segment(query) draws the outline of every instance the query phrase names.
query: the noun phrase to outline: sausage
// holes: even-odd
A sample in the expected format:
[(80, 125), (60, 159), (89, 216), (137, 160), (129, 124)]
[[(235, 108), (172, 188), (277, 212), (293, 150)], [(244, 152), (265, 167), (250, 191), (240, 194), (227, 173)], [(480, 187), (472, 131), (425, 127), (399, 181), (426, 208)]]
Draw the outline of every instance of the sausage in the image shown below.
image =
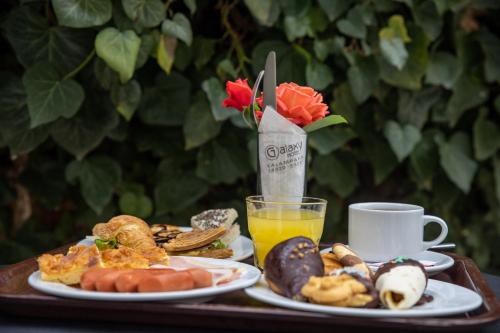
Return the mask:
[(117, 270), (113, 268), (91, 268), (83, 273), (80, 280), (80, 287), (85, 290), (95, 291), (96, 289), (95, 283), (98, 277), (100, 277), (106, 274)]
[(175, 272), (174, 270), (170, 269), (137, 269), (130, 272), (122, 274), (116, 279), (115, 283), (115, 287), (118, 292), (137, 292), (139, 283), (143, 278), (155, 275), (167, 274)]
[(130, 272), (130, 270), (115, 270), (104, 275), (100, 276), (96, 279), (95, 286), (97, 291), (106, 292), (117, 292), (117, 289), (115, 287), (115, 282), (118, 277), (122, 274)]
[(204, 269), (196, 268), (186, 270), (192, 275), (194, 282), (194, 288), (200, 288), (211, 287), (213, 283), (212, 278), (212, 274)]
[(154, 275), (141, 279), (138, 285), (138, 292), (159, 292), (174, 291), (189, 290), (194, 288), (194, 280), (192, 274), (186, 271), (176, 271), (163, 274)]

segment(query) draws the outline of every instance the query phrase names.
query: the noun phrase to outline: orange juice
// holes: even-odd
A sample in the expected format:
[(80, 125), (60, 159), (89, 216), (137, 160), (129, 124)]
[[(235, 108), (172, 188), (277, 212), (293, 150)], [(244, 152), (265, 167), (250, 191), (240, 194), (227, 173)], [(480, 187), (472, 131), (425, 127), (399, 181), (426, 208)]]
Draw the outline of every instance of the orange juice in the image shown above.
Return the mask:
[(253, 241), (256, 258), (256, 262), (259, 267), (263, 269), (265, 256), (271, 250), (273, 246), (282, 241), (297, 236), (304, 236), (312, 239), (317, 245), (323, 232), (324, 214), (313, 210), (286, 208), (284, 209), (262, 209), (253, 211), (248, 213), (248, 227)]

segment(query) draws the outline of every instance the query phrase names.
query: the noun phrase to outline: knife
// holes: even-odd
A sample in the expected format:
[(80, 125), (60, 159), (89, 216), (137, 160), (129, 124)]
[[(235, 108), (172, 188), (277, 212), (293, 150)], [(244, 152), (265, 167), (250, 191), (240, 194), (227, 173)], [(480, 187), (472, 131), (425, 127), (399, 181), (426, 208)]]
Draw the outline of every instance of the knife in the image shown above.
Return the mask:
[(263, 112), (266, 106), (271, 106), (275, 110), (277, 110), (276, 95), (276, 53), (272, 50), (268, 55), (266, 60), (264, 74), (264, 78), (263, 91), (264, 95), (263, 97), (264, 101), (263, 106)]

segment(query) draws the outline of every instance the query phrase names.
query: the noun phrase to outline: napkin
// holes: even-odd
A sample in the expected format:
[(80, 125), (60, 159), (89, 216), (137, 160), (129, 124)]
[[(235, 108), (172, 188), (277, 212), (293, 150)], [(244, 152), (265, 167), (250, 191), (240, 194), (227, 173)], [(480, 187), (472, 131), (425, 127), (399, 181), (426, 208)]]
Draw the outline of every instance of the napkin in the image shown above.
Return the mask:
[(307, 139), (306, 132), (301, 128), (288, 120), (277, 112), (271, 106), (266, 106), (258, 128), (258, 145), (260, 176), (260, 186), (262, 195), (266, 201), (275, 201), (299, 202), (304, 194), (305, 186)]

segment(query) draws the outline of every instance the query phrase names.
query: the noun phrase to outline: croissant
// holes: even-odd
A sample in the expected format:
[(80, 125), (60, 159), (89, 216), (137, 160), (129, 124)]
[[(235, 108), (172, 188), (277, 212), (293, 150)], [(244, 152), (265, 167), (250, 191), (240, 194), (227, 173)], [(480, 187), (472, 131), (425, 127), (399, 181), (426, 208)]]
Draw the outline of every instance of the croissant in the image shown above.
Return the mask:
[(99, 223), (94, 226), (93, 231), (93, 235), (103, 240), (110, 240), (115, 238), (118, 243), (138, 251), (149, 260), (154, 263), (159, 263), (168, 264), (168, 256), (164, 249), (157, 247), (153, 238), (153, 236), (148, 224), (141, 219), (130, 215), (121, 215), (112, 218), (106, 223)]

